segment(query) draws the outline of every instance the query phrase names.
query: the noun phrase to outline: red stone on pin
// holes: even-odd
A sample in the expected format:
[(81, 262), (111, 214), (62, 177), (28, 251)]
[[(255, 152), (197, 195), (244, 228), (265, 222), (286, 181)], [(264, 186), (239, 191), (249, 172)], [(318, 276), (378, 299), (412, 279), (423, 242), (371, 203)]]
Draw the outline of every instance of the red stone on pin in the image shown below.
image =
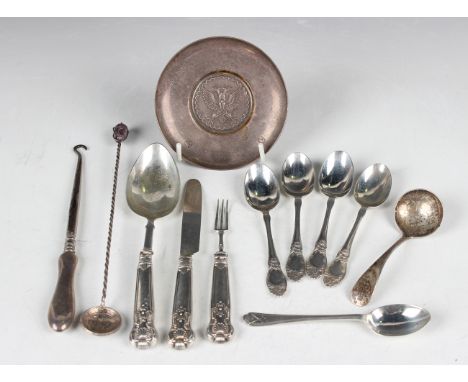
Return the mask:
[(120, 143), (124, 141), (128, 136), (128, 127), (123, 123), (118, 123), (113, 129), (113, 137), (116, 142)]

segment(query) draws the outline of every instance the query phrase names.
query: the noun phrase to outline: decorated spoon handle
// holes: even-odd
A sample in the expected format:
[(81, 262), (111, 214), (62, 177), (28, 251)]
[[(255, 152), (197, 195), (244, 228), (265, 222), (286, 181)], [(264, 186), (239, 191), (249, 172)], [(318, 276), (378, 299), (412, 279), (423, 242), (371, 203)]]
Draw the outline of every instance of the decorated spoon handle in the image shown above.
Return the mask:
[(305, 261), (303, 256), (302, 247), (301, 237), (300, 232), (300, 216), (302, 201), (301, 197), (295, 197), (295, 225), (293, 239), (291, 246), (289, 255), (286, 266), (286, 272), (288, 277), (292, 280), (296, 281), (300, 279), (304, 276), (305, 272)]
[(268, 243), (268, 261), (267, 286), (270, 292), (275, 295), (280, 296), (284, 294), (287, 288), (287, 281), (285, 276), (283, 272), (278, 258), (277, 257), (272, 236), (271, 227), (270, 216), (268, 212), (265, 212), (263, 215), (267, 233)]
[(368, 304), (371, 298), (380, 275), (385, 264), (392, 252), (403, 242), (409, 238), (403, 236), (396, 242), (382, 255), (367, 269), (359, 279), (354, 286), (352, 290), (352, 301), (355, 305), (360, 306), (364, 306)]
[(327, 246), (327, 237), (328, 225), (330, 216), (335, 200), (333, 197), (329, 197), (327, 202), (327, 206), (326, 213), (324, 219), (319, 237), (315, 245), (315, 247), (310, 257), (307, 262), (306, 267), (306, 271), (309, 276), (313, 278), (317, 278), (321, 277), (326, 268), (327, 264), (326, 250)]
[(154, 325), (153, 296), (152, 271), (152, 264), (153, 250), (145, 248), (140, 252), (137, 273), (137, 277), (135, 293), (134, 312), (134, 322), (129, 337), (130, 342), (139, 349), (146, 349), (156, 344), (158, 335)]
[(179, 264), (176, 281), (176, 285), (172, 315), (172, 323), (169, 332), (169, 344), (174, 348), (179, 350), (187, 348), (192, 342), (194, 338), (194, 334), (191, 327), (192, 303), (191, 279), (192, 279), (192, 256), (180, 256), (179, 260)]
[(220, 343), (229, 341), (234, 331), (231, 322), (229, 281), (228, 268), (228, 257), (226, 252), (222, 251), (218, 251), (215, 255), (213, 274), (211, 298), (210, 311), (210, 321), (207, 332), (208, 337), (211, 341)]
[(366, 212), (366, 207), (361, 207), (351, 230), (342, 248), (338, 253), (333, 262), (327, 268), (323, 276), (323, 281), (324, 285), (329, 287), (337, 285), (343, 280), (346, 274), (347, 268), (347, 264), (349, 259), (352, 243), (360, 223)]

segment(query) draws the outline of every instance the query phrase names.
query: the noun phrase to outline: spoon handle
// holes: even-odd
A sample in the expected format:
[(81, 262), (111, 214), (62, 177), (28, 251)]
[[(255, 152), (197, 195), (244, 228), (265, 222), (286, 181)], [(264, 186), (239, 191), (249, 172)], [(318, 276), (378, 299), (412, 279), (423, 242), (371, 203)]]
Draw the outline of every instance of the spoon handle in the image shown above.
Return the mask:
[(338, 253), (333, 262), (327, 268), (323, 276), (323, 281), (324, 285), (329, 287), (337, 285), (343, 280), (346, 274), (347, 269), (347, 265), (349, 258), (352, 244), (359, 225), (367, 210), (365, 207), (361, 207), (358, 212), (356, 219), (350, 232), (342, 248)]
[(403, 236), (397, 241), (383, 254), (363, 273), (352, 289), (352, 302), (358, 306), (364, 306), (368, 304), (371, 298), (380, 275), (385, 264), (392, 252), (402, 243), (408, 239), (408, 237)]
[(229, 341), (234, 331), (231, 323), (229, 279), (228, 268), (228, 256), (226, 252), (222, 251), (217, 251), (215, 257), (213, 271), (212, 286), (210, 310), (210, 322), (207, 331), (208, 337), (211, 341), (220, 343)]
[(179, 265), (177, 274), (172, 316), (172, 320), (171, 327), (169, 331), (169, 344), (174, 348), (179, 350), (187, 348), (192, 342), (194, 338), (194, 334), (191, 326), (192, 304), (192, 292), (191, 290), (192, 256), (180, 256), (179, 258)]
[(357, 320), (362, 319), (363, 315), (359, 314), (335, 315), (292, 315), (274, 314), (270, 314), (254, 312), (251, 312), (243, 316), (244, 321), (251, 326), (266, 326), (279, 324), (286, 323), (306, 321), (327, 320), (337, 320), (350, 319)]
[(270, 292), (275, 295), (280, 296), (284, 294), (287, 288), (287, 281), (285, 276), (282, 270), (281, 271), (281, 266), (275, 250), (271, 229), (271, 220), (270, 216), (268, 212), (264, 212), (263, 216), (266, 228), (268, 241), (268, 261), (267, 286)]
[(323, 273), (327, 265), (326, 251), (327, 245), (327, 236), (328, 226), (329, 220), (333, 206), (334, 206), (335, 198), (329, 196), (327, 203), (327, 207), (326, 212), (320, 233), (319, 237), (316, 243), (313, 251), (307, 262), (306, 267), (306, 271), (309, 276), (313, 278), (319, 278)]
[(286, 266), (286, 271), (288, 278), (295, 281), (300, 280), (304, 276), (305, 270), (305, 261), (303, 256), (302, 247), (301, 237), (300, 232), (300, 217), (301, 211), (302, 201), (301, 197), (295, 197), (295, 225), (293, 239), (291, 246), (289, 255)]

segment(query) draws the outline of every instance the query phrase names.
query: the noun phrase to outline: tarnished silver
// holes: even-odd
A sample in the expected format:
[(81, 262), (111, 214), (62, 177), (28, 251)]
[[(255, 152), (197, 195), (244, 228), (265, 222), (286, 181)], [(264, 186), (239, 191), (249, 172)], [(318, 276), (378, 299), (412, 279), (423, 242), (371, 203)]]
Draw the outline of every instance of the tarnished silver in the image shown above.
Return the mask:
[(401, 197), (396, 206), (395, 211), (395, 219), (397, 224), (402, 232), (402, 236), (381, 256), (368, 268), (355, 284), (352, 290), (352, 301), (355, 305), (362, 306), (367, 305), (371, 298), (380, 275), (385, 264), (394, 249), (409, 238), (426, 236), (435, 231), (441, 224), (443, 217), (443, 208), (439, 199), (432, 193), (425, 190), (418, 189), (407, 192)]
[(302, 278), (305, 273), (305, 262), (302, 250), (301, 234), (300, 229), (300, 214), (302, 202), (302, 196), (309, 194), (313, 189), (315, 176), (313, 165), (309, 158), (304, 153), (293, 153), (288, 156), (283, 165), (282, 172), (282, 183), (284, 188), (287, 193), (295, 198), (295, 220), (294, 233), (289, 256), (286, 265), (286, 274), (292, 280), (296, 281)]
[(325, 271), (327, 264), (326, 250), (327, 246), (327, 234), (330, 215), (335, 202), (335, 198), (344, 196), (348, 193), (352, 185), (354, 168), (353, 163), (349, 155), (343, 151), (335, 151), (328, 156), (321, 168), (319, 176), (319, 183), (320, 191), (328, 197), (327, 206), (325, 215), (321, 230), (313, 251), (306, 264), (306, 271), (309, 276), (313, 278), (320, 278)]
[(108, 228), (108, 235), (106, 247), (102, 293), (100, 305), (89, 309), (82, 314), (81, 319), (82, 326), (88, 331), (96, 335), (106, 335), (114, 333), (120, 328), (122, 320), (120, 315), (115, 309), (105, 306), (107, 293), (109, 265), (111, 250), (112, 235), (116, 194), (120, 156), (121, 144), (128, 136), (128, 127), (124, 124), (119, 122), (113, 129), (113, 137), (117, 144), (116, 158), (114, 170), (113, 183), (109, 221)]
[(366, 212), (368, 207), (376, 207), (385, 202), (390, 192), (392, 183), (392, 179), (390, 171), (384, 164), (373, 164), (363, 171), (357, 180), (354, 190), (354, 198), (361, 206), (358, 212), (357, 217), (351, 230), (343, 246), (333, 261), (326, 270), (323, 276), (323, 283), (327, 286), (334, 286), (340, 283), (346, 275), (347, 265), (349, 259), (352, 243), (359, 225)]
[(252, 162), (259, 157), (258, 144), (262, 143), (267, 153), (278, 137), (283, 127), (287, 111), (287, 93), (281, 74), (270, 58), (257, 47), (245, 41), (230, 37), (209, 37), (192, 43), (181, 50), (172, 58), (162, 72), (158, 82), (155, 100), (156, 113), (161, 130), (170, 145), (175, 151), (177, 143), (181, 145), (184, 159), (204, 167), (222, 170), (240, 167)]
[(138, 348), (143, 349), (149, 348), (157, 342), (157, 332), (154, 325), (154, 305), (152, 274), (152, 262), (153, 252), (152, 248), (154, 221), (171, 213), (177, 204), (180, 192), (180, 181), (179, 174), (176, 164), (167, 149), (159, 143), (154, 143), (146, 148), (136, 161), (128, 177), (126, 189), (127, 202), (132, 211), (147, 219), (146, 232), (143, 250), (140, 252), (137, 273), (134, 308), (133, 326), (129, 336), (130, 342)]
[(199, 251), (202, 201), (202, 191), (200, 182), (195, 179), (190, 179), (185, 183), (181, 237), (181, 245), (174, 298), (173, 306), (171, 327), (169, 331), (169, 344), (174, 348), (179, 350), (186, 349), (193, 341), (194, 337), (194, 333), (191, 326), (192, 310), (192, 255)]
[(60, 332), (66, 330), (73, 324), (75, 313), (74, 280), (74, 273), (76, 268), (77, 260), (75, 252), (75, 243), (79, 205), (82, 167), (82, 156), (78, 149), (82, 148), (88, 150), (85, 145), (79, 144), (72, 149), (77, 153), (78, 157), (75, 173), (74, 182), (69, 210), (69, 214), (64, 251), (59, 258), (59, 272), (58, 279), (51, 303), (50, 302), (48, 313), (48, 322), (50, 327), (55, 331)]
[(223, 239), (224, 231), (228, 231), (228, 201), (221, 200), (221, 206), (218, 199), (214, 229), (218, 231), (219, 237), (219, 247), (214, 256), (214, 261), (211, 298), (210, 311), (210, 320), (207, 331), (208, 338), (213, 342), (222, 343), (229, 341), (233, 334), (234, 330), (231, 321), (231, 312), (228, 267), (228, 254), (224, 250), (224, 243)]
[(252, 207), (262, 212), (266, 228), (268, 241), (268, 266), (269, 268), (266, 281), (269, 291), (274, 294), (280, 296), (284, 294), (287, 288), (287, 281), (283, 272), (278, 258), (276, 253), (272, 236), (269, 210), (275, 207), (279, 200), (279, 184), (273, 172), (266, 165), (257, 163), (250, 166), (245, 176), (244, 185), (245, 198)]
[(269, 314), (252, 312), (243, 316), (245, 322), (252, 326), (265, 326), (286, 323), (322, 320), (358, 320), (365, 323), (371, 330), (378, 334), (388, 336), (399, 336), (413, 333), (424, 327), (431, 319), (430, 313), (425, 309), (413, 305), (401, 304), (394, 304), (380, 307), (367, 314), (324, 315), (293, 315)]

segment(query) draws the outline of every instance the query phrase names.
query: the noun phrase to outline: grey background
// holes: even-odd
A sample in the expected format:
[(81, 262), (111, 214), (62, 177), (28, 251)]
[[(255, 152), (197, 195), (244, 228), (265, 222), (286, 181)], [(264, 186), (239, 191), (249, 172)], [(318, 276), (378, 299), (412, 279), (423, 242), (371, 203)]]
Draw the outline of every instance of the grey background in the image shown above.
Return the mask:
[[(468, 91), (467, 66), (468, 20), (462, 19), (8, 19), (0, 19), (0, 157), (2, 181), (0, 204), (0, 287), (2, 341), (0, 347), (0, 362), (10, 363), (468, 363), (466, 256), (466, 196)], [(392, 170), (394, 184), (388, 203), (368, 213), (355, 240), (348, 278), (335, 289), (325, 289), (320, 282), (308, 279), (290, 284), (286, 297), (271, 297), (264, 284), (266, 269), (266, 240), (261, 216), (243, 201), (242, 183), (245, 169), (219, 173), (180, 163), (181, 179), (198, 178), (202, 181), (204, 209), (201, 248), (194, 260), (194, 327), (199, 338), (188, 352), (175, 352), (166, 345), (180, 237), (181, 208), (157, 224), (155, 234), (155, 265), (156, 325), (163, 339), (152, 351), (138, 351), (130, 347), (127, 338), (131, 322), (137, 256), (143, 240), (145, 222), (127, 208), (124, 196), (125, 177), (138, 153), (151, 142), (165, 142), (156, 123), (153, 102), (156, 82), (167, 61), (181, 48), (196, 39), (216, 35), (238, 36), (260, 47), (274, 60), (284, 77), (289, 97), (288, 117), (282, 134), (267, 156), (267, 163), (278, 172), (288, 152), (304, 151), (318, 167), (329, 152), (338, 149), (349, 151), (358, 173), (374, 162), (386, 163)], [(46, 313), (56, 280), (57, 259), (62, 251), (76, 156), (70, 148), (79, 143), (90, 145), (85, 157), (78, 248), (79, 265), (76, 282), (78, 313), (99, 302), (100, 297), (115, 147), (110, 128), (122, 120), (131, 127), (131, 137), (123, 144), (107, 304), (119, 310), (126, 320), (120, 333), (104, 338), (91, 337), (80, 326), (58, 335), (47, 327)], [(350, 288), (367, 266), (400, 236), (392, 215), (397, 198), (409, 189), (428, 188), (440, 196), (445, 208), (444, 222), (435, 235), (405, 243), (388, 262), (370, 306), (356, 309), (349, 301)], [(407, 337), (387, 338), (375, 335), (358, 323), (319, 323), (250, 329), (240, 319), (249, 310), (292, 313), (327, 313), (362, 312), (387, 303), (411, 303), (429, 308), (434, 319), (421, 332)], [(203, 335), (207, 323), (212, 261), (218, 238), (212, 230), (215, 203), (218, 196), (231, 199), (230, 231), (225, 238), (230, 257), (233, 316), (236, 332), (232, 343), (217, 346), (208, 342)], [(328, 259), (335, 255), (350, 228), (358, 208), (351, 196), (337, 201), (330, 223)], [(273, 232), (279, 256), (284, 265), (292, 236), (293, 200), (285, 195), (272, 213)], [(324, 214), (326, 198), (315, 191), (304, 200), (302, 233), (305, 255), (311, 252)]]

